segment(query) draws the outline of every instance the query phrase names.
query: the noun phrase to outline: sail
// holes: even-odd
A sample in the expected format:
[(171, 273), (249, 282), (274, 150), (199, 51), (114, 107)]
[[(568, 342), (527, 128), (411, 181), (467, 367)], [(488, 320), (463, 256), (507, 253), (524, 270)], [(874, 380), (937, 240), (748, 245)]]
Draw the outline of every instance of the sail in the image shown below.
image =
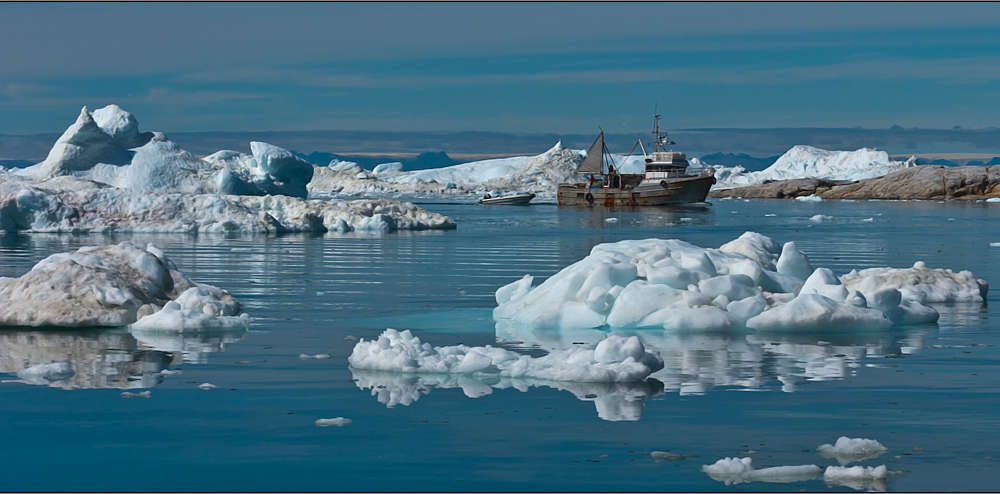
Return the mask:
[(589, 150), (586, 156), (577, 169), (577, 173), (584, 174), (602, 174), (603, 152), (604, 148), (603, 133), (602, 131)]

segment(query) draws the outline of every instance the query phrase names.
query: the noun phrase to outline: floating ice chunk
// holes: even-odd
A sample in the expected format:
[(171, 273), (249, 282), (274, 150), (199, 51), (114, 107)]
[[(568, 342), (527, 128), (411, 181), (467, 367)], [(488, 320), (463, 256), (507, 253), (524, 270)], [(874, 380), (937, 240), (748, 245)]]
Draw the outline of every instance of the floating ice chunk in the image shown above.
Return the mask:
[(409, 332), (387, 329), (376, 341), (358, 341), (348, 360), (352, 368), (416, 373), (489, 374), (514, 378), (522, 377), (559, 381), (588, 382), (632, 382), (641, 381), (664, 366), (659, 355), (646, 351), (637, 337), (626, 338), (612, 334), (591, 349), (580, 346), (535, 358), (491, 346), (473, 347), (462, 345), (446, 347), (436, 347), (423, 343)]
[(763, 312), (747, 321), (745, 326), (762, 331), (880, 331), (888, 328), (893, 324), (881, 311), (849, 305), (818, 294), (802, 294), (788, 303)]
[(808, 196), (800, 196), (795, 198), (796, 201), (805, 202), (822, 202), (823, 200), (821, 197), (815, 194), (812, 194)]
[(152, 393), (148, 390), (140, 392), (122, 392), (121, 395), (124, 398), (142, 397), (146, 398), (150, 398)]
[(329, 354), (319, 354), (313, 355), (301, 354), (297, 357), (300, 359), (319, 359), (317, 360), (326, 359), (330, 359), (332, 356)]
[(826, 222), (831, 221), (835, 219), (835, 217), (826, 215), (819, 214), (813, 215), (815, 216), (810, 217), (810, 221), (819, 223), (822, 222)]
[(808, 279), (813, 272), (813, 269), (809, 262), (807, 257), (798, 250), (794, 242), (786, 242), (783, 247), (781, 254), (776, 264), (776, 272), (801, 279)]
[(604, 220), (606, 224), (607, 223), (616, 223), (619, 221), (618, 218), (611, 217), (613, 218), (608, 218)]
[(162, 376), (171, 376), (180, 375), (184, 372), (181, 370), (176, 370), (164, 369), (158, 372)]
[(993, 203), (1000, 202), (1000, 197), (995, 197), (987, 199), (986, 200), (985, 202), (989, 203)]
[(686, 459), (688, 456), (680, 454), (675, 454), (668, 451), (654, 451), (649, 454), (654, 459), (670, 461), (678, 461)]
[(929, 269), (923, 261), (917, 261), (912, 268), (901, 269), (893, 268), (870, 268), (859, 271), (855, 270), (841, 277), (841, 281), (850, 289), (856, 289), (867, 295), (883, 288), (894, 288), (900, 291), (903, 299), (916, 301), (923, 304), (932, 303), (944, 303), (967, 302), (982, 303), (985, 299), (989, 287), (986, 281), (977, 278), (969, 271), (963, 271), (956, 273), (949, 269)]
[(991, 242), (990, 245), (992, 247), (1000, 247), (1000, 242)]
[(55, 362), (57, 363), (39, 364), (17, 371), (18, 378), (33, 384), (42, 384), (46, 385), (73, 377), (76, 373), (67, 362)]
[(198, 388), (205, 390), (207, 390), (212, 389), (217, 387), (216, 385), (209, 383), (206, 382), (199, 385)]
[(816, 451), (825, 458), (835, 458), (843, 465), (853, 462), (876, 458), (889, 450), (876, 440), (859, 438), (849, 438), (845, 436), (841, 436), (834, 445), (828, 444), (823, 444), (817, 447)]
[(321, 427), (337, 426), (340, 427), (352, 423), (351, 419), (340, 417), (325, 419), (319, 419), (315, 421), (316, 426)]
[(141, 318), (130, 326), (131, 329), (146, 331), (152, 330), (181, 332), (211, 330), (235, 330), (248, 328), (252, 320), (248, 314), (241, 314), (237, 316), (215, 316), (183, 308), (177, 301), (170, 301), (159, 311)]
[(783, 466), (760, 469), (754, 469), (751, 465), (752, 459), (748, 457), (740, 458), (730, 458), (719, 459), (715, 464), (702, 466), (702, 470), (714, 480), (725, 482), (726, 485), (757, 481), (775, 483), (784, 483), (811, 480), (821, 476), (824, 470), (815, 465)]

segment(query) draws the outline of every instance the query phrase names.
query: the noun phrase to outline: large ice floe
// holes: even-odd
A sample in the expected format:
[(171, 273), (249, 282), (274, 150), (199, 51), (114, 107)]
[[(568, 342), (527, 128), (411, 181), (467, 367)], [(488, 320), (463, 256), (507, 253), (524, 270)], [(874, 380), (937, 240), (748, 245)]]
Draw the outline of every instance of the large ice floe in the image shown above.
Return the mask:
[(307, 200), (307, 185), (313, 177), (313, 165), (276, 146), (260, 142), (250, 142), (251, 154), (222, 150), (203, 160), (187, 152), (160, 133), (139, 133), (136, 118), (114, 104), (91, 113), (84, 107), (77, 120), (56, 142), (45, 161), (24, 169), (0, 172), (0, 232), (24, 231), (31, 232), (230, 232), (261, 233), (351, 231), (394, 231), (400, 229), (448, 229), (456, 227), (451, 219), (403, 202), (389, 200), (341, 201)]
[(747, 172), (742, 166), (730, 167), (716, 167), (716, 184), (713, 188), (724, 189), (764, 183), (774, 181), (804, 178), (817, 178), (852, 181), (883, 176), (895, 171), (917, 165), (915, 156), (903, 162), (891, 160), (886, 152), (867, 148), (851, 151), (830, 151), (803, 145), (797, 145), (790, 149), (773, 164), (764, 170), (755, 172)]
[(637, 337), (610, 336), (595, 345), (576, 346), (567, 350), (555, 351), (538, 358), (491, 346), (473, 347), (463, 345), (436, 347), (423, 343), (409, 332), (388, 329), (376, 340), (358, 342), (348, 360), (358, 386), (363, 389), (370, 389), (380, 402), (390, 407), (400, 404), (407, 406), (435, 388), (461, 388), (468, 397), (476, 398), (491, 394), (493, 389), (515, 388), (525, 392), (531, 387), (545, 386), (570, 391), (581, 400), (594, 401), (600, 418), (610, 421), (637, 420), (642, 416), (645, 398), (663, 391), (644, 381), (650, 374), (663, 369), (663, 361), (658, 354), (647, 351)]
[(815, 465), (782, 466), (756, 469), (751, 465), (752, 459), (748, 457), (738, 458), (727, 458), (718, 460), (715, 464), (702, 466), (702, 470), (708, 474), (713, 480), (722, 481), (728, 486), (746, 482), (758, 482), (785, 483), (812, 480), (822, 475), (823, 471), (819, 466)]
[(445, 198), (458, 202), (474, 202), (487, 193), (497, 196), (515, 192), (536, 193), (535, 202), (555, 202), (556, 186), (574, 176), (583, 155), (581, 151), (567, 149), (560, 142), (540, 155), (483, 160), (440, 168), (411, 171), (402, 171), (400, 163), (384, 164), (369, 172), (354, 163), (335, 160), (326, 167), (317, 167), (315, 176), (308, 186), (311, 197), (363, 196), (368, 197)]
[(580, 346), (566, 350), (553, 352), (537, 358), (496, 347), (469, 347), (465, 345), (434, 347), (421, 341), (407, 330), (400, 332), (390, 328), (384, 331), (377, 340), (369, 341), (362, 339), (356, 344), (348, 360), (353, 369), (388, 371), (411, 373), (463, 374), (474, 376), (491, 375), (508, 378), (520, 378), (591, 383), (639, 382), (663, 367), (663, 361), (657, 354), (647, 351), (637, 337), (610, 336), (591, 348)]
[(947, 302), (983, 302), (989, 286), (970, 272), (927, 268), (921, 261), (908, 269), (878, 268), (852, 272), (838, 278), (829, 268), (814, 268), (791, 241), (782, 246), (768, 237), (748, 231), (735, 240), (716, 249), (699, 247), (676, 239), (629, 240), (597, 245), (586, 258), (561, 270), (538, 286), (532, 286), (533, 278), (529, 275), (497, 290), (494, 319), (534, 329), (613, 328), (656, 328), (678, 331), (725, 331), (749, 328), (764, 332), (857, 332), (886, 330), (889, 326), (937, 322), (939, 313), (924, 303)]
[(225, 290), (191, 281), (153, 244), (141, 248), (126, 241), (120, 244), (98, 247), (84, 247), (75, 252), (54, 254), (38, 262), (30, 271), (18, 278), (0, 277), (0, 326), (63, 327), (107, 326), (112, 327), (131, 325), (142, 330), (193, 331), (211, 329), (246, 328), (250, 322), (249, 316), (240, 313), (240, 304)]

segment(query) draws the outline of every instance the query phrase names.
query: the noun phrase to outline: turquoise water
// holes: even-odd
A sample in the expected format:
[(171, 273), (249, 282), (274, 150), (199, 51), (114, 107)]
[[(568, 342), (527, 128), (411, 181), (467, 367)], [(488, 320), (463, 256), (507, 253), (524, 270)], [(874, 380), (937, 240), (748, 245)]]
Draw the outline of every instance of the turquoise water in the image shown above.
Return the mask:
[[(995, 490), (994, 473), (1000, 465), (998, 294), (1000, 285), (1000, 231), (1000, 205), (979, 203), (894, 202), (822, 202), (716, 200), (710, 207), (609, 211), (538, 206), (486, 208), (472, 205), (426, 205), (457, 220), (456, 231), (271, 237), (156, 235), (83, 236), (45, 235), (0, 236), (0, 276), (19, 276), (49, 254), (126, 240), (157, 243), (188, 277), (232, 291), (256, 322), (247, 333), (131, 334), (125, 331), (0, 331), (0, 378), (13, 382), (24, 364), (68, 361), (78, 374), (63, 388), (12, 382), (0, 383), (0, 461), (4, 467), (4, 490), (15, 491), (297, 491), (560, 491), (564, 490), (677, 491), (733, 489), (708, 477), (700, 467), (728, 456), (751, 456), (755, 467), (811, 464), (838, 465), (813, 450), (842, 436), (878, 439), (890, 452), (861, 465), (884, 465), (896, 473), (881, 487), (891, 491)], [(830, 267), (836, 274), (876, 266), (907, 267), (920, 260), (935, 268), (967, 269), (994, 285), (986, 304), (940, 307), (940, 323), (874, 334), (765, 337), (760, 335), (639, 332), (646, 345), (661, 352), (667, 367), (645, 383), (618, 387), (538, 382), (480, 382), (457, 377), (352, 372), (346, 360), (358, 338), (374, 338), (386, 328), (408, 329), (432, 345), (498, 345), (533, 354), (603, 337), (596, 331), (539, 334), (497, 325), (492, 319), (495, 289), (530, 273), (538, 282), (585, 256), (598, 243), (639, 238), (678, 238), (704, 247), (717, 247), (749, 230), (797, 244), (815, 267)], [(853, 490), (845, 486), (826, 486), (821, 479), (788, 483), (742, 483), (739, 490)], [(317, 418), (351, 418), (344, 427), (316, 427)], [(687, 456), (681, 461), (655, 460), (649, 453), (664, 450)], [(122, 398), (125, 392), (152, 391), (151, 398)], [(819, 224), (808, 219), (818, 213), (834, 218)], [(323, 354), (331, 359), (299, 359), (299, 354)], [(158, 377), (161, 369), (180, 370), (182, 374)]]

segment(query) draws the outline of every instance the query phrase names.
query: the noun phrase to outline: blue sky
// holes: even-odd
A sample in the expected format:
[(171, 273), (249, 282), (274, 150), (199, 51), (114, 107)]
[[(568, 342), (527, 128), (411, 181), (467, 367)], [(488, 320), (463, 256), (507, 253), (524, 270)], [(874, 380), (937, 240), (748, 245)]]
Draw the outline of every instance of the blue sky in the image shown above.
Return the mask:
[(668, 128), (902, 127), (939, 128), (1000, 126), (1000, 3), (683, 3), (679, 4), (565, 3), (467, 4), (445, 3), (234, 3), (70, 4), (0, 3), (0, 134), (62, 132), (84, 105), (94, 109), (114, 102), (136, 115), (143, 130), (208, 131), (316, 130), (320, 129), (588, 133), (600, 126), (612, 132), (647, 132), (654, 105), (658, 105)]

